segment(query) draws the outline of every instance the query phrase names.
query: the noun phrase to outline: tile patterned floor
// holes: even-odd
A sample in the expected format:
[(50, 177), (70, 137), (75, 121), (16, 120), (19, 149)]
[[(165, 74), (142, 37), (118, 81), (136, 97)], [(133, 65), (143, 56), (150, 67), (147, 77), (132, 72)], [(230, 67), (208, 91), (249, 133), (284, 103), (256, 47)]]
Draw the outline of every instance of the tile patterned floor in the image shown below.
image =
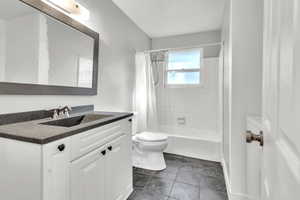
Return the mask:
[(190, 158), (169, 154), (165, 154), (165, 157), (168, 168), (160, 172), (155, 172), (138, 168), (133, 168), (133, 173), (134, 191), (128, 199), (129, 200), (227, 200), (226, 187), (221, 165), (219, 163), (208, 161)]

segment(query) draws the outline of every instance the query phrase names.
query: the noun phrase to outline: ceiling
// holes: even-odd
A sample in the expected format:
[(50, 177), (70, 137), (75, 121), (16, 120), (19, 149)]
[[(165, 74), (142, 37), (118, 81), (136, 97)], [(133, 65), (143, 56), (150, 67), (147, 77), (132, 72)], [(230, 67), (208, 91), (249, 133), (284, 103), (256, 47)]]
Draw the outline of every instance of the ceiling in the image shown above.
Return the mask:
[(216, 30), (221, 28), (222, 21), (225, 3), (226, 0), (112, 0), (118, 7), (148, 35), (153, 38), (156, 37), (160, 37), (192, 33), (212, 30)]

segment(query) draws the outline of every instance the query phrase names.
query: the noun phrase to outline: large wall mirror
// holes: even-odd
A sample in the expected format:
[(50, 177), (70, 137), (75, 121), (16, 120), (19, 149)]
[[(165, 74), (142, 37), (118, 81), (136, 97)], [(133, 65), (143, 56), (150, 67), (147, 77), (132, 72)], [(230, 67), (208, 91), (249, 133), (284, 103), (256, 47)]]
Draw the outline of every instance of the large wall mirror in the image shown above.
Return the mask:
[(52, 7), (41, 0), (0, 0), (0, 94), (48, 95), (97, 95), (98, 54), (99, 44), (99, 35), (88, 27)]

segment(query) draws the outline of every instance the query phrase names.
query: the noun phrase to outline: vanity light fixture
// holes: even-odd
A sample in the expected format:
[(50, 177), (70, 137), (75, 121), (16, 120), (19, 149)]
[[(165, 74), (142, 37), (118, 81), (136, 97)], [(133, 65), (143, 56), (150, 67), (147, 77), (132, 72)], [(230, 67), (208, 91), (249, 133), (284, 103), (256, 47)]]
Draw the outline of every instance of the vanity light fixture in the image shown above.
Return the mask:
[(55, 8), (65, 13), (71, 17), (75, 18), (79, 20), (88, 20), (90, 15), (90, 11), (78, 3), (74, 0), (40, 0)]
[(84, 20), (85, 21), (89, 20), (90, 16), (90, 14), (89, 10), (80, 4), (78, 3), (75, 4), (78, 6), (78, 12), (76, 13), (72, 13), (71, 16), (80, 20)]
[(76, 13), (80, 12), (79, 11), (78, 5), (76, 4), (75, 0), (41, 0), (44, 2), (52, 6), (52, 7), (59, 8), (60, 10), (65, 12), (69, 14)]

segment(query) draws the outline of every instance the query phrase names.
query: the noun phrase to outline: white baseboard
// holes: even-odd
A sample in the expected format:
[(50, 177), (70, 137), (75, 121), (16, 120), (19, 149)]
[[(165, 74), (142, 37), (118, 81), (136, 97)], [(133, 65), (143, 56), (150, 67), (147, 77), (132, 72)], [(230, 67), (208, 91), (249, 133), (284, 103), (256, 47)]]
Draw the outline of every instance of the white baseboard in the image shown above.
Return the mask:
[(221, 164), (223, 169), (224, 176), (227, 190), (228, 199), (231, 200), (254, 200), (254, 199), (249, 197), (247, 194), (237, 193), (232, 192), (229, 176), (227, 166), (225, 161), (223, 157), (221, 160)]
[(131, 185), (129, 185), (124, 192), (123, 196), (122, 194), (120, 198), (117, 199), (119, 200), (127, 200), (129, 196), (130, 196), (133, 191), (133, 186)]
[(231, 189), (229, 177), (228, 172), (227, 166), (225, 161), (223, 157), (221, 159), (221, 163), (222, 167), (225, 180), (227, 191), (228, 199), (231, 200), (232, 200), (231, 195)]

